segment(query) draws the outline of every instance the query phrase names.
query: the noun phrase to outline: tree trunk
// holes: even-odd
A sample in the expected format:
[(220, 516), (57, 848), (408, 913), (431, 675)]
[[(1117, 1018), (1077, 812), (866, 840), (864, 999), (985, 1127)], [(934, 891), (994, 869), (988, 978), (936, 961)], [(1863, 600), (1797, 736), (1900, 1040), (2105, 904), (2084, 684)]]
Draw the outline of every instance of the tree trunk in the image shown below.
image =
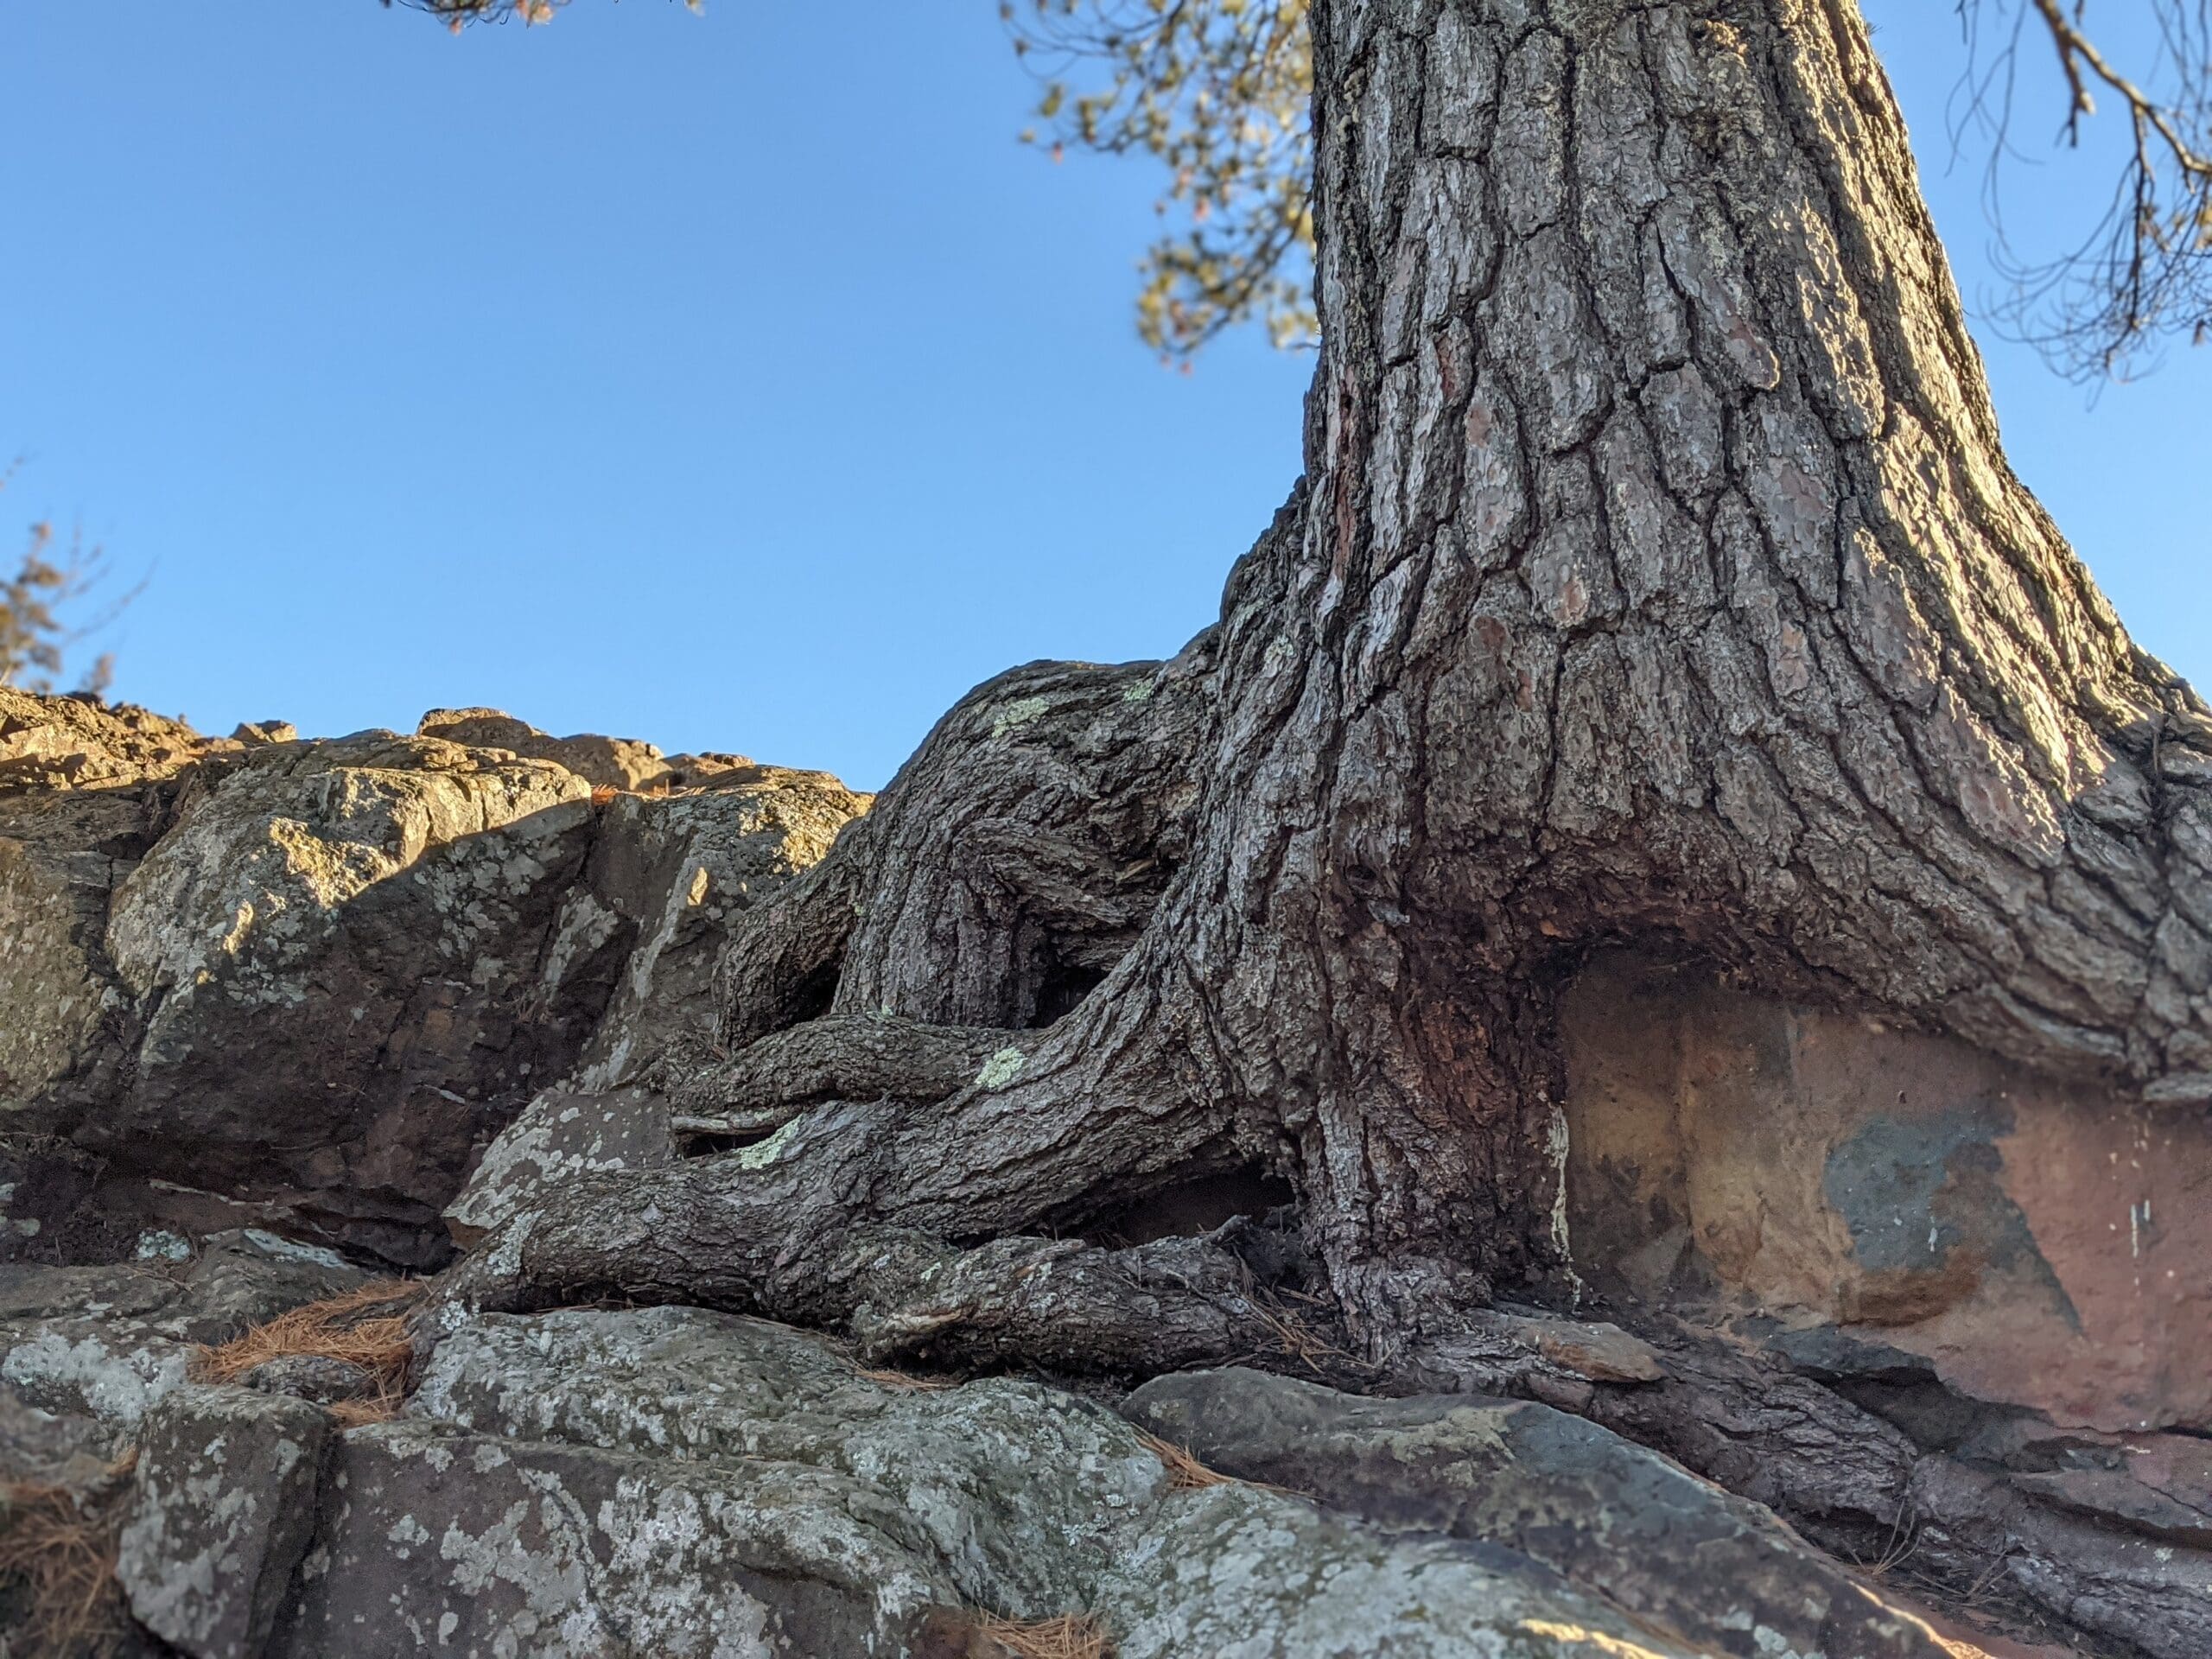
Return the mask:
[[(516, 1306), (596, 1293), (686, 1297), (880, 1332), (992, 1328), (980, 1352), (1094, 1366), (1164, 1298), (1227, 1299), (1265, 1280), (1324, 1295), (1362, 1363), (1389, 1366), (1503, 1290), (1542, 1300), (1567, 1284), (1556, 989), (1592, 947), (1630, 943), (1700, 952), (1745, 985), (1845, 1002), (2180, 1108), (2212, 1096), (2212, 714), (2134, 645), (2002, 454), (1982, 374), (1889, 90), (1852, 0), (1316, 0), (1319, 360), (1306, 409), (1305, 478), (1229, 582), (1220, 622), (1170, 664), (1020, 670), (965, 699), (824, 864), (751, 919), (724, 964), (726, 1058), (683, 1082), (687, 1109), (711, 1122), (718, 1087), (766, 1140), (630, 1185), (586, 1187), (479, 1255), (454, 1292)], [(747, 1046), (821, 1012), (917, 1022), (908, 1085), (878, 1042), (851, 1065), (874, 1107), (823, 1100), (834, 1065), (763, 1109), (790, 1045)], [(1292, 1197), (1294, 1239), (1217, 1235), (1205, 1268), (1162, 1265), (1137, 1224), (1164, 1191)], [(1235, 1312), (1177, 1320), (1176, 1363), (1263, 1342)], [(1034, 1286), (1079, 1262), (1092, 1315), (1056, 1326)], [(945, 1056), (988, 1052), (973, 1081), (948, 1093)], [(1305, 1341), (1288, 1302), (1259, 1323)], [(1039, 1255), (1014, 1235), (1084, 1233)]]
[[(2186, 686), (2135, 646), (2003, 455), (1982, 377), (1889, 90), (1850, 1), (1340, 0), (1315, 9), (1322, 355), (1306, 410), (1306, 476), (1228, 585), (1222, 620), (1171, 664), (1019, 670), (966, 698), (826, 863), (753, 919), (724, 964), (731, 1051), (830, 1010), (965, 1028), (926, 1046), (912, 1090), (867, 1064), (871, 1093), (926, 1102), (869, 1136), (868, 1214), (957, 1239), (1094, 1222), (1168, 1180), (1260, 1169), (1287, 1181), (1332, 1294), (1376, 1353), (1507, 1286), (1541, 1290), (1564, 1269), (1554, 988), (1592, 946), (1658, 939), (1708, 955), (1746, 984), (1842, 1000), (2173, 1104), (2212, 1100), (2212, 715)], [(942, 1059), (995, 1027), (1007, 1037), (976, 1082), (944, 1097)], [(743, 1187), (768, 1154), (697, 1172)], [(760, 1081), (733, 1083), (760, 1123)]]

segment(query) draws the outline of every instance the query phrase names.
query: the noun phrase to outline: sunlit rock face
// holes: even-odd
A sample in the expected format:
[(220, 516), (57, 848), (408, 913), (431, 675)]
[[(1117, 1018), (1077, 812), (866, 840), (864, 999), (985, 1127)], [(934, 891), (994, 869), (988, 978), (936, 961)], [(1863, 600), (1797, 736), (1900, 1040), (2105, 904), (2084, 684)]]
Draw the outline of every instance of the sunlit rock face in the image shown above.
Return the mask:
[(867, 802), (824, 774), (759, 766), (735, 756), (675, 756), (629, 739), (551, 738), (493, 710), (441, 711), (414, 737), (378, 731), (302, 742), (276, 721), (213, 741), (143, 711), (7, 692), (0, 707), (0, 1130), (33, 1174), (0, 1192), (0, 1255), (38, 1251), (73, 1223), (55, 1184), (103, 1184), (103, 1213), (201, 1228), (278, 1217), (313, 1235), (402, 1266), (432, 1266), (450, 1249), (441, 1217), (476, 1154), (538, 1091), (581, 1071), (595, 1087), (633, 1077), (709, 1025), (709, 980), (728, 925), (744, 908), (817, 860)]
[(129, 999), (105, 954), (104, 939), (113, 889), (149, 848), (181, 790), (185, 769), (224, 765), (240, 743), (204, 740), (180, 723), (138, 709), (108, 710), (79, 699), (40, 697), (0, 686), (0, 1127), (23, 1132), (71, 1129), (89, 1104), (113, 1097), (125, 1048), (121, 1028)]
[(1906, 1394), (1947, 1389), (2104, 1433), (2212, 1427), (2212, 1130), (2200, 1110), (2150, 1105), (2094, 1087), (2031, 1075), (1949, 1040), (1883, 1028), (1850, 1015), (1729, 993), (1694, 970), (1615, 959), (1589, 969), (1567, 999), (1569, 1224), (1577, 1269), (1599, 1289), (1625, 1297), (1771, 1316), (1773, 1339), (1806, 1367)]
[(555, 915), (588, 859), (594, 823), (588, 784), (557, 766), (424, 740), (373, 734), (326, 743), (277, 745), (252, 755), (194, 800), (116, 893), (105, 944), (140, 1020), (133, 1078), (111, 1112), (92, 1116), (79, 1139), (124, 1163), (157, 1153), (166, 1175), (245, 1196), (292, 1192), (333, 1231), (397, 1257), (476, 1139), (531, 1090), (533, 1076), (570, 1062), (588, 1034), (596, 1001), (575, 979), (548, 982), (543, 971)]

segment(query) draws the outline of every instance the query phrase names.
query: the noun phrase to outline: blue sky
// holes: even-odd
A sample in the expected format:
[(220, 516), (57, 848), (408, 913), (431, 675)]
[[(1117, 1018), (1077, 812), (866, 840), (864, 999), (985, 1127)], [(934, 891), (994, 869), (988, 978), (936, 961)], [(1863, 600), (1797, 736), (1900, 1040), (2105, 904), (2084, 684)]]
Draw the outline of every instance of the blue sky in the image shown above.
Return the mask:
[[(855, 0), (810, 7), (715, 0), (704, 19), (656, 0), (579, 0), (550, 28), (445, 34), (424, 18), (359, 0), (101, 5), (81, 0), (9, 0), (0, 10), (0, 141), (13, 233), (0, 272), (0, 453), (25, 456), (0, 521), (73, 520), (149, 587), (113, 632), (118, 693), (225, 732), (239, 719), (287, 717), (314, 734), (410, 724), (430, 705), (492, 702), (556, 731), (603, 730), (833, 770), (880, 785), (954, 697), (998, 669), (1039, 656), (1112, 659), (1168, 653), (1213, 616), (1223, 576), (1289, 486), (1308, 359), (1234, 337), (1186, 377), (1160, 370), (1130, 333), (1131, 266), (1154, 227), (1144, 167), (1077, 158), (1057, 168), (1015, 143), (1031, 93), (986, 0)], [(2147, 645), (2212, 684), (2212, 597), (2202, 552), (2212, 513), (2212, 351), (2177, 350), (2158, 374), (2089, 397), (1983, 332), (2011, 450)], [(1943, 111), (1959, 69), (1955, 23), (1937, 0), (1872, 0), (1876, 22), (1971, 302), (1994, 294), (1976, 158), (1947, 168)], [(2030, 244), (2075, 223), (2101, 174), (2063, 161), (2016, 179), (2014, 229)]]

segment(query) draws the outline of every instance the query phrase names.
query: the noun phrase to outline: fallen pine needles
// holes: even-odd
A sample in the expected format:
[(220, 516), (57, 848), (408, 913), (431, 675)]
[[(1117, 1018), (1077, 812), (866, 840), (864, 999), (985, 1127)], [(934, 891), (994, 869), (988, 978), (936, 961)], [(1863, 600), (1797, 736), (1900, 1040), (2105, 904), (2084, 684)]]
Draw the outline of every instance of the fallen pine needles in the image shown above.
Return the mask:
[(1196, 1491), (1232, 1483), (1232, 1478), (1208, 1467), (1186, 1448), (1141, 1429), (1137, 1433), (1141, 1443), (1166, 1467), (1171, 1491)]
[(404, 1401), (413, 1353), (404, 1307), (423, 1294), (421, 1281), (388, 1281), (368, 1284), (340, 1296), (293, 1308), (226, 1343), (200, 1350), (193, 1369), (198, 1381), (232, 1382), (270, 1361), (299, 1356), (330, 1358), (356, 1366), (370, 1378), (371, 1388), (365, 1395), (332, 1405), (333, 1413), (346, 1427), (388, 1419)]
[(949, 1379), (916, 1376), (893, 1370), (855, 1368), (855, 1377), (892, 1391), (904, 1392), (943, 1390), (956, 1386)]
[(1113, 1649), (1102, 1628), (1088, 1615), (1064, 1616), (1044, 1621), (1015, 1621), (987, 1615), (979, 1621), (979, 1632), (1019, 1659), (1112, 1659)]
[(33, 1482), (0, 1482), (0, 1602), (6, 1601), (11, 1588), (28, 1599), (13, 1624), (9, 1651), (29, 1659), (106, 1654), (122, 1632), (125, 1620), (115, 1568), (121, 1505), (136, 1456), (127, 1452), (92, 1489), (83, 1491)]

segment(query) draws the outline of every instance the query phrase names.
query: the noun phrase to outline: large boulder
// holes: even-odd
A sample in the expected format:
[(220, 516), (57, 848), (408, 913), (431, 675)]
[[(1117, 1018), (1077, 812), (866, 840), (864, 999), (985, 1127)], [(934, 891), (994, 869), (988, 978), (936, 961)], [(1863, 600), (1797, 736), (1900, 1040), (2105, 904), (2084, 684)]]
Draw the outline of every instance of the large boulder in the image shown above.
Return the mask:
[(594, 824), (587, 784), (558, 766), (375, 733), (326, 743), (276, 745), (252, 754), (194, 800), (115, 893), (107, 951), (143, 1023), (129, 1089), (78, 1131), (79, 1141), (168, 1179), (287, 1201), (335, 1238), (410, 1261), (473, 1145), (579, 1051), (597, 1008), (539, 973), (558, 906), (588, 857)]
[(850, 791), (828, 773), (747, 765), (707, 774), (696, 787), (662, 796), (622, 795), (605, 805), (588, 871), (562, 916), (562, 937), (575, 939), (612, 925), (626, 944), (621, 971), (576, 1076), (582, 1088), (605, 1088), (649, 1077), (671, 1052), (686, 1067), (700, 1059), (714, 1022), (713, 972), (735, 918), (825, 856), (843, 828), (866, 811), (872, 798)]
[(41, 697), (0, 686), (0, 1134), (69, 1133), (92, 1106), (113, 1096), (125, 1059), (127, 995), (106, 957), (104, 941), (113, 889), (154, 842), (179, 791), (178, 772), (198, 761), (220, 759), (240, 746), (202, 741), (181, 724), (135, 709), (108, 709), (87, 699)]
[[(404, 1267), (435, 1266), (450, 1249), (440, 1217), (480, 1151), (538, 1092), (577, 1073), (590, 1089), (642, 1077), (677, 1050), (696, 1058), (708, 1041), (711, 969), (731, 921), (772, 887), (814, 862), (867, 802), (824, 775), (757, 766), (737, 757), (676, 757), (628, 740), (550, 737), (493, 710), (440, 711), (411, 738), (381, 731), (303, 743), (277, 721), (213, 741), (140, 711), (9, 692), (0, 696), (0, 1255), (101, 1260), (143, 1224), (199, 1232), (255, 1222), (308, 1234)], [(72, 1221), (92, 1209), (128, 1222), (103, 1230)]]

